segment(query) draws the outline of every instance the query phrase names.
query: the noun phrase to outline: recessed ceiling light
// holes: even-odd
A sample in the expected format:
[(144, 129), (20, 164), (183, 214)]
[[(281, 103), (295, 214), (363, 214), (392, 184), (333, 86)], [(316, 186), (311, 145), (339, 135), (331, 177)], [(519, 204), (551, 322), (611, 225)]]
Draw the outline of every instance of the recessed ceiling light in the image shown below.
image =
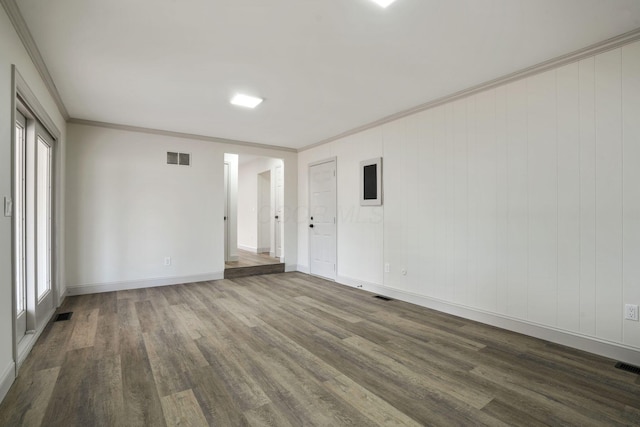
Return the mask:
[(249, 108), (254, 108), (261, 103), (263, 99), (247, 95), (241, 94), (236, 94), (230, 101), (232, 104)]
[(371, 0), (380, 6), (384, 8), (388, 7), (388, 6), (394, 2), (396, 1), (394, 0)]

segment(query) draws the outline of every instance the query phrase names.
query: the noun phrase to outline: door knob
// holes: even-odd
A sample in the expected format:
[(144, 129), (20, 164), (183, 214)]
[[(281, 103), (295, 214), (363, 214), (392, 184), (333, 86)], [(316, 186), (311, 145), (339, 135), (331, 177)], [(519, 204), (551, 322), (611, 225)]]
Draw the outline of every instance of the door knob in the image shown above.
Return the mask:
[(277, 215), (276, 214), (275, 219), (279, 219), (279, 216)]

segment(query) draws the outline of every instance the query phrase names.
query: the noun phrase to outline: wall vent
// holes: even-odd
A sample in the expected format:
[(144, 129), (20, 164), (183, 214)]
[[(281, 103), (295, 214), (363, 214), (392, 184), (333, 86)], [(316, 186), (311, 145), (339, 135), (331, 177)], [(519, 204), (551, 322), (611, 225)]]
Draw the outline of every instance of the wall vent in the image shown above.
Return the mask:
[(385, 301), (392, 301), (392, 298), (387, 297), (385, 296), (379, 295), (375, 295), (374, 298), (379, 299)]
[(179, 165), (190, 166), (190, 154), (188, 153), (171, 152), (167, 152), (167, 164), (172, 165)]

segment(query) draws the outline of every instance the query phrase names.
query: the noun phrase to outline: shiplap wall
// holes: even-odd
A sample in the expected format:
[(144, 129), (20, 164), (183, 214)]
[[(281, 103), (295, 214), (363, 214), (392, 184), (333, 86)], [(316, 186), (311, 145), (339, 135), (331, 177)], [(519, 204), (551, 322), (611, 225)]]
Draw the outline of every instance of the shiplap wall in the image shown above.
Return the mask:
[[(337, 156), (338, 208), (340, 212), (356, 212), (367, 221), (338, 218), (338, 281), (355, 286), (360, 282), (404, 292), (413, 301), (412, 295), (429, 298), (562, 331), (640, 349), (640, 323), (622, 319), (624, 303), (640, 304), (640, 41), (559, 68), (489, 90), (299, 153), (299, 198), (302, 213), (308, 198), (307, 167), (310, 162)], [(360, 207), (357, 195), (359, 161), (383, 154), (384, 206), (376, 211)], [(307, 217), (299, 215), (299, 268), (308, 269)], [(384, 272), (384, 263), (389, 263), (389, 273)], [(373, 214), (382, 221), (370, 221)]]
[(384, 258), (391, 270), (383, 276), (385, 286), (608, 341), (640, 347), (640, 323), (623, 320), (623, 303), (640, 304), (640, 43), (635, 43), (383, 125), (384, 174)]

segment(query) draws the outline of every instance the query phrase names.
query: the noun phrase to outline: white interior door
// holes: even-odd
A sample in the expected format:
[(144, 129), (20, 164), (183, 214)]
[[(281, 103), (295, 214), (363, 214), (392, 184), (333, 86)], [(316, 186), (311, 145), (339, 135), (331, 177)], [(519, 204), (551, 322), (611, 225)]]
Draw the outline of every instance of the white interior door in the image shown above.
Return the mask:
[(230, 260), (229, 239), (229, 163), (225, 162), (224, 165), (224, 257), (226, 263)]
[(269, 170), (257, 175), (258, 183), (258, 213), (257, 217), (258, 221), (257, 228), (257, 251), (260, 253), (267, 253), (271, 252), (271, 218), (275, 211), (272, 207), (271, 200), (271, 171)]
[(310, 215), (309, 220), (309, 241), (310, 273), (315, 275), (334, 280), (336, 275), (336, 161), (333, 160), (309, 166)]
[(283, 173), (282, 166), (276, 166), (275, 171), (275, 210), (274, 225), (275, 223), (274, 235), (275, 257), (281, 258), (283, 256), (282, 249), (282, 239), (283, 199)]

